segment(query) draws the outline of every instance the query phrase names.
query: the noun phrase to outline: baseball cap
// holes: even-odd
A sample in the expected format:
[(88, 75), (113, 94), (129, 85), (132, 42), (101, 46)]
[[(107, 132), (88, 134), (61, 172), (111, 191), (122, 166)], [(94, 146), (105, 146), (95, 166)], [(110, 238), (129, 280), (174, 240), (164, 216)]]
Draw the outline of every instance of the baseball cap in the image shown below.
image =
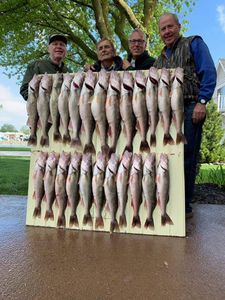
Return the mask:
[(54, 34), (50, 36), (49, 39), (49, 44), (50, 44), (55, 41), (61, 41), (65, 43), (67, 46), (67, 40), (65, 36), (61, 34)]

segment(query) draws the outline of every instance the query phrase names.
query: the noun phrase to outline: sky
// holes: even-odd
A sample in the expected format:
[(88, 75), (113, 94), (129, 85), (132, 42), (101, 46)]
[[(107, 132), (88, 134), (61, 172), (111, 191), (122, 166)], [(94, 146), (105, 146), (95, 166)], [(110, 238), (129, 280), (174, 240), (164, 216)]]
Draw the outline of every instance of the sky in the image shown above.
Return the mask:
[[(208, 46), (216, 67), (220, 58), (225, 58), (225, 0), (197, 0), (192, 12), (188, 13), (186, 18), (189, 22), (188, 26), (188, 30), (185, 34), (185, 36), (194, 35), (200, 35)], [(27, 120), (26, 103), (20, 95), (19, 92), (19, 85), (15, 78), (8, 79), (8, 78), (4, 73), (4, 69), (0, 67), (0, 104), (4, 107), (0, 111), (0, 127), (6, 123), (14, 125), (18, 131), (22, 126), (26, 125)]]

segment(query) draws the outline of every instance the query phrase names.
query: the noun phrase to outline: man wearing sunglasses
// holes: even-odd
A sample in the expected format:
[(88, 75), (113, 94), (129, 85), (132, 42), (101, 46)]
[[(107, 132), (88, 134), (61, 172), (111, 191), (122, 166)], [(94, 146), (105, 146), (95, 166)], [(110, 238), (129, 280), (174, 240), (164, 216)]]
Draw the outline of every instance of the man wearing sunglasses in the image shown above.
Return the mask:
[(130, 54), (128, 55), (128, 59), (123, 61), (123, 69), (126, 70), (146, 70), (150, 68), (153, 64), (155, 61), (155, 59), (149, 55), (148, 51), (146, 49), (146, 37), (144, 33), (139, 29), (135, 29), (131, 34), (129, 38), (129, 46)]

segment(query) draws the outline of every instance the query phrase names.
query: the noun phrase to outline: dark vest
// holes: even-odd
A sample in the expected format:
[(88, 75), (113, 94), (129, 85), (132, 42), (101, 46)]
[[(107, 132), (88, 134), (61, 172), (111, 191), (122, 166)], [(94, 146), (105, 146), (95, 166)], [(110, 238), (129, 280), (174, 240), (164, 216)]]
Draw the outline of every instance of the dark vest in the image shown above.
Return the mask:
[(181, 37), (177, 40), (172, 49), (172, 53), (170, 58), (166, 58), (165, 48), (154, 64), (154, 66), (160, 69), (163, 67), (167, 68), (171, 68), (182, 67), (184, 70), (184, 82), (183, 87), (184, 103), (188, 103), (193, 101), (197, 101), (199, 92), (199, 85), (200, 85), (198, 77), (196, 73), (194, 59), (192, 55), (190, 50), (190, 46), (191, 42), (196, 36), (191, 36), (189, 37)]

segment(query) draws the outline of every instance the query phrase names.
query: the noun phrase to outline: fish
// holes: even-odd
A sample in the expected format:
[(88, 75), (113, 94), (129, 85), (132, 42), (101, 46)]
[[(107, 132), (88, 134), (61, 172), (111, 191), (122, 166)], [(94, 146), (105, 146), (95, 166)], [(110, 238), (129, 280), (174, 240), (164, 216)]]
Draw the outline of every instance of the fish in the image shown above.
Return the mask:
[(104, 191), (103, 186), (105, 174), (106, 164), (106, 154), (99, 152), (97, 155), (96, 163), (95, 163), (93, 172), (92, 183), (92, 189), (94, 201), (96, 208), (96, 215), (95, 228), (103, 228), (104, 226), (104, 222), (102, 216), (102, 211), (104, 204), (105, 201), (104, 196)]
[(92, 221), (92, 217), (90, 211), (92, 204), (92, 196), (93, 198), (92, 189), (92, 154), (88, 152), (88, 153), (83, 154), (82, 160), (81, 163), (80, 178), (79, 183), (80, 197), (84, 207), (83, 225), (88, 225), (92, 226), (93, 222)]
[(141, 70), (137, 70), (135, 74), (135, 80), (133, 96), (132, 101), (132, 105), (135, 117), (136, 117), (136, 127), (140, 134), (141, 138), (140, 151), (142, 152), (144, 151), (149, 152), (150, 150), (148, 143), (146, 139), (148, 128), (148, 121), (147, 117), (148, 117), (146, 102), (145, 95), (146, 97), (145, 89), (146, 91), (146, 79), (143, 72)]
[(155, 208), (157, 203), (156, 194), (156, 157), (155, 153), (149, 153), (146, 157), (144, 162), (143, 169), (142, 185), (143, 197), (145, 202), (145, 206), (147, 209), (147, 217), (144, 226), (146, 227), (144, 228), (152, 227), (154, 228), (153, 212)]
[(183, 92), (183, 84), (184, 70), (179, 67), (175, 69), (175, 74), (172, 80), (171, 93), (171, 106), (172, 112), (173, 118), (172, 116), (176, 129), (177, 133), (176, 140), (176, 144), (184, 143), (186, 144), (187, 142), (185, 137), (182, 131), (182, 127), (184, 118), (184, 113)]
[(60, 118), (60, 123), (62, 127), (63, 133), (62, 141), (65, 143), (70, 142), (71, 138), (69, 132), (69, 113), (68, 100), (70, 93), (70, 89), (72, 78), (71, 74), (70, 73), (67, 73), (63, 74), (63, 81), (60, 93), (58, 99), (58, 107)]
[(118, 207), (119, 213), (119, 225), (120, 227), (127, 226), (127, 224), (125, 212), (126, 209), (128, 188), (129, 174), (132, 156), (132, 153), (126, 150), (123, 154), (118, 168), (116, 185), (117, 187), (118, 205), (120, 206)]
[(53, 140), (55, 141), (59, 141), (62, 139), (61, 136), (59, 129), (60, 123), (60, 118), (58, 108), (58, 99), (61, 89), (63, 78), (63, 74), (58, 72), (57, 73), (52, 75), (53, 81), (52, 87), (52, 91), (50, 97), (50, 122), (52, 123), (53, 131)]
[(96, 82), (96, 78), (94, 73), (90, 70), (88, 70), (86, 74), (85, 80), (81, 91), (79, 102), (79, 111), (82, 122), (82, 126), (84, 130), (85, 134), (84, 147), (83, 153), (91, 152), (89, 153), (95, 153), (95, 149), (92, 140), (92, 138), (95, 126), (94, 119), (91, 112), (91, 104), (94, 92), (94, 90)]
[(37, 130), (38, 118), (37, 103), (38, 93), (41, 77), (34, 74), (34, 75), (30, 82), (29, 81), (28, 90), (28, 97), (27, 101), (26, 106), (28, 117), (27, 123), (30, 128), (30, 136), (28, 140), (28, 145), (36, 145), (37, 143), (37, 134), (36, 136)]
[(80, 174), (80, 168), (82, 156), (82, 154), (80, 153), (74, 152), (76, 153), (72, 154), (67, 176), (66, 183), (66, 190), (68, 201), (68, 206), (70, 206), (71, 210), (70, 215), (70, 219), (69, 223), (71, 227), (72, 226), (74, 225), (78, 227), (79, 227), (78, 219), (76, 213), (77, 207), (79, 203), (80, 198), (79, 191), (79, 185), (78, 185)]
[(165, 68), (162, 68), (159, 82), (158, 93), (158, 106), (161, 120), (164, 132), (163, 143), (164, 146), (168, 144), (173, 145), (174, 141), (171, 135), (170, 134), (171, 114), (171, 106), (169, 94), (169, 79), (170, 73), (169, 75), (169, 70)]
[(169, 187), (170, 183), (169, 172), (169, 162), (168, 155), (164, 153), (160, 153), (160, 158), (157, 169), (156, 181), (157, 187), (157, 203), (160, 208), (161, 212), (161, 224), (164, 225), (168, 223), (169, 224), (173, 225), (173, 222), (169, 216), (166, 211), (166, 207), (169, 200)]
[(132, 223), (132, 227), (141, 227), (141, 223), (139, 213), (139, 209), (142, 202), (142, 156), (139, 154), (134, 153), (133, 156), (132, 160), (132, 164), (129, 179), (129, 185), (131, 197), (131, 202), (133, 209), (134, 213)]
[(121, 116), (120, 115), (120, 87), (121, 89), (120, 77), (118, 73), (114, 71), (111, 71), (108, 90), (107, 92), (106, 105), (106, 118), (108, 123), (109, 129), (108, 131), (111, 138), (111, 143), (110, 152), (115, 152), (116, 150), (117, 142), (119, 137), (120, 131)]
[(150, 128), (150, 146), (156, 146), (156, 129), (158, 122), (158, 84), (159, 80), (158, 71), (155, 67), (151, 67), (149, 71), (149, 74), (147, 79), (146, 90), (146, 102), (148, 114), (148, 120)]
[(96, 123), (96, 132), (99, 134), (101, 146), (101, 151), (105, 153), (108, 153), (107, 137), (106, 118), (106, 110), (105, 106), (107, 93), (107, 90), (109, 82), (109, 74), (103, 69), (100, 70), (98, 80), (95, 87), (94, 94), (91, 104), (91, 111), (94, 119)]
[(110, 233), (111, 233), (115, 230), (119, 230), (119, 227), (118, 222), (116, 218), (116, 215), (118, 207), (118, 201), (117, 192), (116, 181), (116, 177), (119, 161), (119, 157), (114, 153), (112, 153), (108, 162), (106, 169), (104, 183), (104, 190), (106, 201), (106, 206), (108, 209), (110, 213), (110, 220), (111, 218), (110, 225)]
[(35, 207), (33, 212), (33, 216), (34, 218), (39, 217), (40, 219), (41, 215), (41, 203), (44, 196), (44, 182), (43, 180), (45, 172), (45, 167), (48, 153), (46, 152), (41, 151), (38, 155), (38, 156), (35, 163), (33, 176), (33, 180), (34, 190), (33, 197), (35, 200)]
[(81, 125), (81, 120), (79, 112), (79, 100), (83, 83), (85, 75), (83, 72), (80, 72), (76, 73), (72, 81), (71, 86), (70, 94), (68, 102), (69, 104), (69, 111), (70, 121), (69, 128), (71, 128), (72, 132), (70, 133), (71, 137), (71, 147), (76, 146), (81, 147), (81, 141), (79, 136)]
[(67, 176), (68, 172), (68, 168), (70, 161), (70, 153), (64, 152), (63, 150), (60, 155), (58, 164), (57, 169), (57, 171), (55, 183), (55, 189), (56, 199), (58, 207), (58, 214), (57, 227), (64, 227), (66, 224), (65, 215), (65, 211), (67, 204), (66, 183)]
[(123, 76), (121, 87), (120, 108), (120, 113), (123, 125), (123, 130), (125, 134), (126, 138), (126, 145), (124, 151), (132, 152), (133, 150), (133, 145), (132, 147), (133, 140), (135, 133), (135, 117), (133, 111), (132, 102), (134, 83), (133, 77), (131, 73), (127, 71), (124, 71)]
[(48, 134), (49, 128), (49, 121), (48, 123), (50, 111), (49, 106), (50, 96), (52, 85), (52, 77), (46, 73), (42, 76), (42, 78), (39, 87), (39, 94), (37, 100), (37, 108), (41, 130), (41, 134), (40, 145), (43, 146), (49, 146), (49, 138)]
[(49, 219), (54, 220), (54, 216), (52, 208), (55, 198), (55, 181), (57, 169), (58, 159), (59, 161), (59, 156), (60, 155), (53, 151), (48, 155), (45, 168), (44, 182), (44, 186), (46, 202), (46, 210), (44, 219), (47, 221)]

